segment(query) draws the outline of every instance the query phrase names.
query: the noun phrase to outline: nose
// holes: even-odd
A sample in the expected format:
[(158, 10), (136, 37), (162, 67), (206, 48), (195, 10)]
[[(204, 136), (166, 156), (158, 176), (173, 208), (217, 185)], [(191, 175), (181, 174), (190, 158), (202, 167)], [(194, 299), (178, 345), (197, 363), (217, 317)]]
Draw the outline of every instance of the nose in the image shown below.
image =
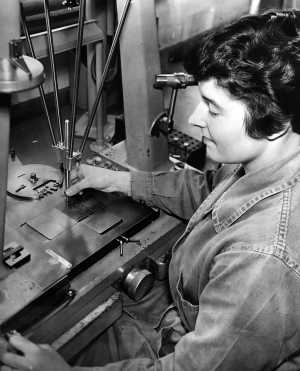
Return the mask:
[(190, 125), (192, 125), (199, 126), (203, 128), (207, 126), (205, 119), (205, 105), (201, 101), (197, 106), (193, 112), (190, 116), (188, 121)]

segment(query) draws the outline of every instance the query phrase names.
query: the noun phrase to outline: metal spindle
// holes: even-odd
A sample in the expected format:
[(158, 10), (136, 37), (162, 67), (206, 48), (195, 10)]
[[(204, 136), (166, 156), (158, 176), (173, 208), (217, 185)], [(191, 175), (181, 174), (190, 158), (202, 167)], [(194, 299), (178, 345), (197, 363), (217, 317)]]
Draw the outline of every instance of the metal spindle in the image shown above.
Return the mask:
[(69, 161), (69, 157), (70, 137), (70, 122), (69, 120), (65, 120), (64, 129), (64, 138), (65, 158), (65, 164), (64, 173), (65, 189), (69, 188), (70, 184), (70, 176)]

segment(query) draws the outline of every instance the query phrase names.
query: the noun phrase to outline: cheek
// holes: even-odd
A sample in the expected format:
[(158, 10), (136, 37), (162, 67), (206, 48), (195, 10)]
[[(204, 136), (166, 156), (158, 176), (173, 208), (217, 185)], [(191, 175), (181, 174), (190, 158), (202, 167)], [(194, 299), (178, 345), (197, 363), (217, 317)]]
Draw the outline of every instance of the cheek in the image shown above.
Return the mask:
[(224, 130), (215, 130), (215, 128), (210, 131), (211, 136), (214, 141), (211, 145), (211, 152), (217, 151), (221, 155), (223, 155), (237, 158), (242, 157), (244, 152), (249, 150), (249, 144), (251, 146), (249, 142), (248, 137), (245, 135), (244, 130), (236, 130), (236, 127), (226, 127), (226, 130), (223, 125)]

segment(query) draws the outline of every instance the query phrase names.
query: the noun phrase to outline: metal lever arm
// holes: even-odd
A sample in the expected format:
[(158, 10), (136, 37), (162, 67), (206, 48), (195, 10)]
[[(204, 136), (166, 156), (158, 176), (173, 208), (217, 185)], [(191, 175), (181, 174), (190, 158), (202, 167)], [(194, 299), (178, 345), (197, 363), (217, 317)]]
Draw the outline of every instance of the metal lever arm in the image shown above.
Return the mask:
[(167, 110), (168, 111), (161, 112), (153, 121), (151, 125), (150, 130), (149, 132), (151, 136), (155, 136), (158, 137), (160, 133), (164, 133), (162, 134), (167, 135), (173, 130), (174, 125), (174, 121), (173, 119), (175, 110), (175, 106), (178, 92), (178, 88), (173, 88), (172, 91), (169, 106)]

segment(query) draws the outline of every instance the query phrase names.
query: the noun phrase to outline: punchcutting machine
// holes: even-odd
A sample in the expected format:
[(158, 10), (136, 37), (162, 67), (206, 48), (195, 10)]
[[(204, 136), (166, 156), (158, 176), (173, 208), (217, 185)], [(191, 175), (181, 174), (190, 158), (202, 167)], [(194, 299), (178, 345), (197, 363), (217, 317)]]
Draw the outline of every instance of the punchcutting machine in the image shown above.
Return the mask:
[[(84, 161), (86, 143), (103, 93), (103, 89), (110, 65), (120, 39), (124, 33), (122, 43), (126, 43), (126, 33), (131, 27), (132, 17), (141, 16), (141, 4), (132, 4), (130, 0), (118, 1), (119, 20), (103, 70), (95, 101), (92, 107), (81, 143), (77, 149), (74, 144), (81, 56), (85, 18), (86, 0), (66, 5), (78, 7), (78, 19), (71, 117), (62, 123), (58, 90), (56, 64), (50, 14), (51, 6), (48, 0), (42, 2), (46, 25), (46, 31), (54, 94), (56, 119), (54, 124), (50, 118), (43, 87), (45, 73), (43, 65), (36, 57), (26, 18), (26, 2), (16, 0), (3, 1), (0, 17), (0, 122), (1, 127), (0, 164), (1, 171), (0, 186), (0, 250), (2, 258), (0, 262), (0, 329), (2, 334), (15, 328), (36, 341), (50, 343), (68, 359), (120, 315), (121, 307), (117, 293), (120, 288), (126, 288), (129, 295), (137, 299), (141, 298), (153, 283), (153, 272), (159, 276), (165, 274), (165, 261), (158, 256), (165, 256), (166, 250), (184, 227), (181, 222), (154, 209), (118, 194), (107, 194), (90, 190), (71, 198), (66, 197), (64, 191), (70, 184), (70, 171)], [(11, 97), (14, 93), (38, 88), (46, 118), (54, 155), (57, 160), (57, 169), (45, 164), (35, 163), (24, 165), (10, 150)], [(157, 115), (144, 135), (152, 149), (165, 141), (164, 131), (171, 129), (177, 89), (194, 83), (192, 77), (180, 74), (166, 75), (156, 73), (156, 89), (166, 85), (174, 88), (169, 110)], [(99, 166), (127, 170), (129, 169), (106, 157)]]

